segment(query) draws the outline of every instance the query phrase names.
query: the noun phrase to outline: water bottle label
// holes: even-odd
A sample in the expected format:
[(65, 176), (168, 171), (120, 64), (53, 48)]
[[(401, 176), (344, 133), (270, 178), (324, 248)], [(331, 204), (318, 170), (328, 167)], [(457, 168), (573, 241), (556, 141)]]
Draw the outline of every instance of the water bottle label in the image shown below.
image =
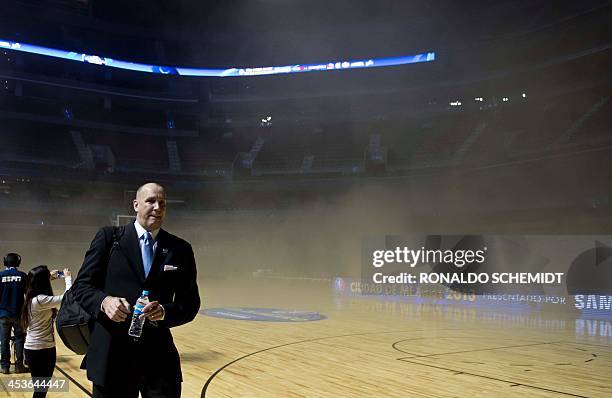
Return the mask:
[(137, 303), (134, 307), (134, 314), (139, 315), (143, 313), (144, 305)]

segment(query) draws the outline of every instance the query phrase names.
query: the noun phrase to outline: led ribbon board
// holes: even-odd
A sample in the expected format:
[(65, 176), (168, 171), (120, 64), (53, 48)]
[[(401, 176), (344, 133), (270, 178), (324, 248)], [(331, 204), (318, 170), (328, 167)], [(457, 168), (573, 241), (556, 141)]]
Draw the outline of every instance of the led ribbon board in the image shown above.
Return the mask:
[(352, 69), (393, 66), (435, 61), (435, 52), (430, 52), (400, 57), (346, 61), (338, 61), (316, 64), (299, 64), (283, 66), (259, 67), (236, 67), (221, 69), (199, 68), (188, 68), (172, 66), (162, 66), (128, 62), (100, 56), (55, 49), (0, 39), (0, 48), (5, 49), (41, 55), (104, 66), (128, 70), (159, 74), (166, 74), (202, 77), (225, 77), (248, 76), (283, 74)]

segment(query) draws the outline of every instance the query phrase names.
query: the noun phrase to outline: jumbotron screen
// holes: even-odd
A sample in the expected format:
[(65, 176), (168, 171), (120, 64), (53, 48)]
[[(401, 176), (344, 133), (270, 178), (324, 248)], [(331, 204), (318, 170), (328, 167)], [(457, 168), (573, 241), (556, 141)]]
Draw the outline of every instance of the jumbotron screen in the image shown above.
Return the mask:
[(75, 61), (128, 70), (167, 75), (176, 75), (202, 77), (230, 77), (301, 73), (317, 71), (326, 71), (382, 67), (392, 66), (435, 61), (435, 52), (429, 52), (411, 55), (388, 58), (371, 58), (352, 60), (338, 60), (312, 64), (294, 64), (282, 66), (248, 67), (230, 67), (218, 69), (208, 68), (191, 68), (176, 66), (163, 66), (138, 63), (114, 59), (97, 55), (57, 49), (0, 39), (0, 48)]

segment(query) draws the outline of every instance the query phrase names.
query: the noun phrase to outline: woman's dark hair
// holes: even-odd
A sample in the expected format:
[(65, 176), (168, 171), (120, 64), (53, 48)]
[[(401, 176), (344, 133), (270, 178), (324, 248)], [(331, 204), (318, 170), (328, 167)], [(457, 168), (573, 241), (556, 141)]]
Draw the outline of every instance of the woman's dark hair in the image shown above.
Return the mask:
[[(29, 324), (31, 313), (32, 300), (37, 296), (42, 294), (43, 295), (53, 296), (53, 292), (50, 281), (51, 277), (49, 269), (46, 265), (39, 265), (30, 270), (27, 276), (25, 299), (21, 315), (21, 323), (25, 332)], [(55, 316), (57, 310), (53, 309), (53, 316)]]

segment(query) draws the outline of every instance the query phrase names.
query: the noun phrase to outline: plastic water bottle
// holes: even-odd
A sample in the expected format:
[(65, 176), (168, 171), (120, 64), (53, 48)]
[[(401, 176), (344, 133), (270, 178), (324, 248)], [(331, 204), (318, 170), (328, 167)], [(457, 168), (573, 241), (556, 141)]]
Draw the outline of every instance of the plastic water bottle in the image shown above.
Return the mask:
[(141, 295), (138, 299), (134, 307), (133, 315), (128, 333), (128, 335), (136, 339), (140, 338), (146, 318), (140, 319), (140, 314), (141, 316), (143, 312), (143, 308), (150, 302), (148, 297), (149, 291), (147, 290), (143, 290)]

